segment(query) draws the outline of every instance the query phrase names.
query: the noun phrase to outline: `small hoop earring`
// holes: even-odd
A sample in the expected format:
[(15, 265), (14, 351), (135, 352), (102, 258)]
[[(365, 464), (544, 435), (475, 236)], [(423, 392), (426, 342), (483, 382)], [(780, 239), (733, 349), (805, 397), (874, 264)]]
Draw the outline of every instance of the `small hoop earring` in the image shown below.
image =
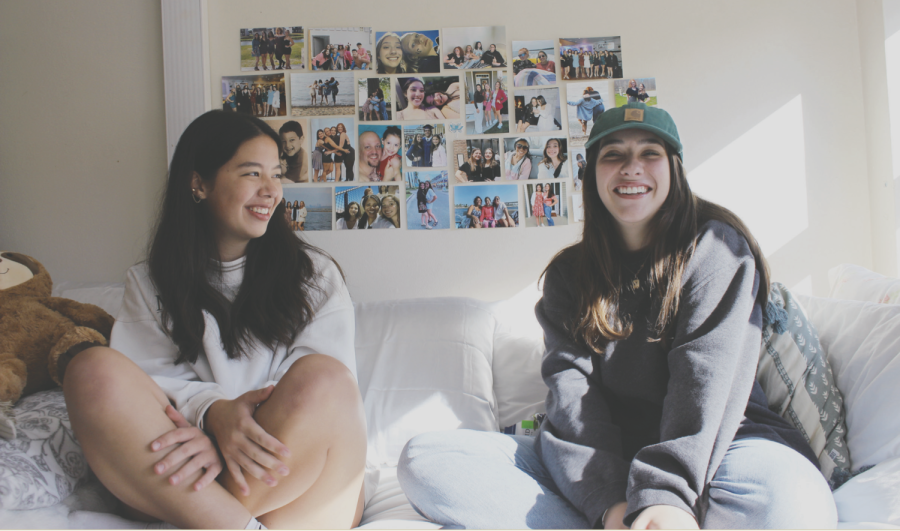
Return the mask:
[(193, 201), (197, 204), (201, 203), (202, 199), (193, 194), (196, 192), (196, 189), (192, 188), (192, 197)]

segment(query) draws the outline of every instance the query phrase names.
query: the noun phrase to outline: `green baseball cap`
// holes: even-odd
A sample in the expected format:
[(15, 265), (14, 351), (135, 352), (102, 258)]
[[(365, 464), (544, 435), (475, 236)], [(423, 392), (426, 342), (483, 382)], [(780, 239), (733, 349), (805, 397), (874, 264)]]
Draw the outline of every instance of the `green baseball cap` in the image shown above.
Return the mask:
[(623, 129), (636, 128), (646, 130), (659, 136), (675, 150), (683, 160), (683, 147), (674, 121), (669, 113), (662, 109), (637, 102), (606, 110), (595, 123), (591, 130), (589, 138), (584, 147), (587, 149), (609, 134)]

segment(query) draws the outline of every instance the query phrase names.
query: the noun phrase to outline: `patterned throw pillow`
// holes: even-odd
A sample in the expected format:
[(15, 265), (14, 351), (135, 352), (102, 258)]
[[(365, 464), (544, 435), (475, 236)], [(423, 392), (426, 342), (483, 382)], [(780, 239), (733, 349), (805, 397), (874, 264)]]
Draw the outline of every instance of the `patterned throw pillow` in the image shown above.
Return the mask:
[(25, 397), (16, 404), (13, 409), (17, 427), (17, 437), (13, 440), (0, 439), (0, 508), (7, 510), (37, 509), (54, 505), (66, 498), (89, 475), (89, 469), (80, 447), (73, 434), (62, 390), (58, 388)]
[(836, 386), (832, 370), (819, 341), (817, 332), (809, 321), (803, 308), (782, 284), (773, 282), (767, 307), (757, 377), (769, 401), (769, 407), (793, 424), (806, 438), (819, 459), (820, 469), (833, 490), (850, 478), (850, 457), (846, 439), (845, 410), (841, 394)]

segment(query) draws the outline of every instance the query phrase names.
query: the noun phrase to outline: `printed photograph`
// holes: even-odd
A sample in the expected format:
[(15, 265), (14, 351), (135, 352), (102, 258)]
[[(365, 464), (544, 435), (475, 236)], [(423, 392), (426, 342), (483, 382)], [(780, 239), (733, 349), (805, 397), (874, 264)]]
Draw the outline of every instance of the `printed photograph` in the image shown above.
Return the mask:
[(609, 81), (595, 81), (593, 82), (571, 83), (566, 84), (567, 114), (569, 135), (574, 145), (584, 145), (588, 138), (593, 125), (607, 107), (611, 108), (616, 106), (609, 94)]
[(515, 109), (516, 132), (520, 133), (539, 132), (547, 132), (561, 130), (561, 118), (559, 88), (541, 88), (539, 89), (517, 89), (513, 104)]
[(570, 177), (568, 157), (568, 140), (564, 137), (521, 137), (503, 139), (505, 180), (548, 179), (566, 179)]
[(538, 40), (536, 41), (512, 41), (512, 50), (515, 55), (513, 62), (513, 72), (514, 76), (513, 85), (517, 87), (544, 85), (554, 85), (557, 81), (555, 48), (553, 40)]
[(492, 184), (488, 185), (458, 185), (453, 188), (456, 229), (474, 228), (510, 228), (519, 226), (519, 203), (518, 186), (510, 184)]
[(222, 109), (226, 111), (244, 113), (259, 117), (286, 116), (287, 105), (285, 91), (284, 73), (264, 75), (225, 76), (221, 77)]
[(526, 216), (525, 227), (559, 226), (568, 224), (566, 182), (547, 182), (543, 183), (527, 184), (525, 188), (525, 196), (527, 200), (525, 206), (525, 212)]
[(401, 168), (401, 157), (399, 153), (402, 143), (402, 134), (400, 128), (394, 125), (383, 125), (361, 124), (358, 128), (359, 162), (358, 166), (359, 182), (401, 181), (402, 177)]
[(400, 187), (396, 185), (373, 185), (367, 186), (335, 187), (335, 203), (336, 225), (337, 230), (373, 229), (392, 229), (401, 227)]
[(458, 140), (454, 142), (455, 154), (454, 171), (456, 182), (461, 183), (493, 181), (500, 180), (501, 174), (500, 153), (499, 149), (500, 139), (496, 138), (479, 138), (466, 140)]
[(337, 182), (354, 180), (354, 164), (356, 156), (354, 137), (350, 132), (354, 131), (354, 120), (351, 115), (337, 118), (318, 118), (310, 119), (310, 126), (312, 146), (311, 153), (311, 181), (316, 182)]
[(445, 53), (443, 61), (445, 70), (454, 69), (506, 68), (507, 64), (505, 26), (487, 26), (483, 27), (443, 28), (443, 46)]
[(614, 81), (614, 89), (616, 104), (617, 107), (628, 103), (641, 102), (653, 106), (657, 105), (656, 83), (654, 78), (643, 78), (621, 79)]
[(466, 134), (486, 134), (509, 133), (509, 97), (505, 71), (478, 71), (465, 73), (466, 103)]
[(378, 74), (399, 74), (438, 73), (440, 69), (441, 48), (439, 42), (439, 30), (426, 30), (424, 31), (389, 32), (376, 32), (375, 56)]
[(355, 99), (353, 91), (355, 85), (354, 76), (351, 72), (332, 72), (324, 73), (317, 73), (291, 74), (291, 96), (292, 116), (312, 116), (353, 115), (355, 110)]
[(445, 124), (424, 124), (420, 125), (403, 127), (404, 143), (404, 152), (403, 163), (405, 168), (422, 167), (447, 167), (448, 158), (445, 137)]
[(460, 115), (460, 98), (461, 94), (459, 78), (455, 76), (445, 76), (441, 77), (396, 77), (395, 91), (396, 95), (396, 119), (404, 121), (423, 120), (436, 120), (458, 119)]
[(367, 70), (372, 68), (372, 32), (370, 27), (340, 27), (336, 28), (313, 28), (309, 30), (310, 50), (310, 70)]
[(385, 77), (379, 78), (357, 78), (358, 100), (358, 118), (361, 122), (378, 121), (391, 121), (393, 113), (391, 108), (390, 85), (390, 78)]
[(440, 171), (417, 171), (406, 171), (406, 209), (407, 229), (414, 230), (448, 229), (450, 225), (450, 200), (448, 184), (448, 174), (446, 170)]
[(283, 184), (304, 183), (309, 183), (309, 165), (307, 148), (309, 141), (308, 133), (309, 129), (308, 120), (301, 118), (293, 118), (289, 119), (271, 120), (266, 122), (278, 133), (281, 140), (281, 149), (280, 156), (282, 171), (282, 177), (281, 181)]
[(570, 150), (570, 154), (573, 173), (573, 183), (575, 192), (580, 192), (582, 189), (583, 180), (586, 166), (586, 150), (582, 147), (573, 147)]
[(559, 38), (559, 57), (560, 75), (563, 80), (590, 79), (607, 79), (622, 78), (622, 60), (621, 37), (613, 37), (579, 38)]
[(240, 61), (241, 71), (248, 71), (297, 69), (301, 70), (305, 69), (304, 59), (304, 28), (300, 26), (288, 27), (240, 29)]
[(332, 187), (300, 187), (284, 186), (282, 203), (285, 207), (285, 216), (290, 222), (293, 231), (332, 231)]
[(584, 213), (583, 196), (581, 192), (571, 194), (572, 200), (572, 207), (573, 223), (584, 222)]

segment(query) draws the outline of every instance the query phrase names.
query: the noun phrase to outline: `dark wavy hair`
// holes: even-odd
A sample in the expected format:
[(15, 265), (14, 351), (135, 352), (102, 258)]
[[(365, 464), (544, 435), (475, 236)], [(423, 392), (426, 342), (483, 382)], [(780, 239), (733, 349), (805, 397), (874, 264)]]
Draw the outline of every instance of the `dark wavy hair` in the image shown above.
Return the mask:
[(285, 216), (285, 204), (278, 202), (263, 236), (249, 241), (242, 283), (232, 303), (214, 286), (222, 279), (222, 269), (215, 237), (215, 228), (206, 200), (198, 204), (193, 201), (191, 182), (195, 172), (204, 181), (213, 182), (220, 168), (229, 161), (244, 143), (255, 138), (265, 136), (279, 146), (279, 137), (268, 124), (252, 116), (215, 110), (205, 113), (193, 121), (182, 134), (173, 156), (154, 234), (147, 253), (150, 277), (157, 291), (167, 332), (180, 349), (176, 363), (195, 363), (202, 349), (202, 340), (205, 328), (203, 310), (209, 312), (218, 324), (224, 349), (231, 360), (249, 356), (248, 346), (255, 339), (272, 350), (279, 344), (288, 344), (314, 317), (313, 297), (319, 290), (311, 253), (323, 251), (306, 243), (294, 234)]

